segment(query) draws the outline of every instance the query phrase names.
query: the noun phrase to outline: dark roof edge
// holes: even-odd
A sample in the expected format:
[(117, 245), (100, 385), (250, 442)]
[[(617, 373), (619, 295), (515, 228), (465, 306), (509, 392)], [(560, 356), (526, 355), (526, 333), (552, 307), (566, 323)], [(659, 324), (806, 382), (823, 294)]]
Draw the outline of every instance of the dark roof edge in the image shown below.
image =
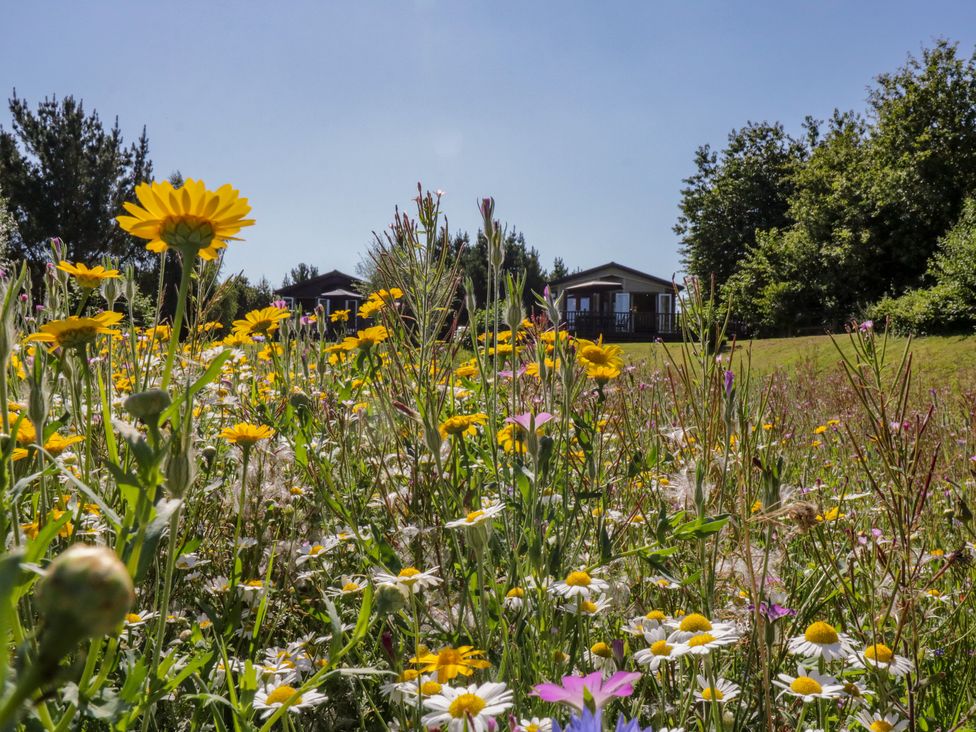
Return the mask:
[(364, 281), (359, 278), (342, 272), (338, 270), (333, 270), (328, 272), (292, 285), (275, 289), (273, 293), (287, 295), (296, 288), (304, 288), (327, 279), (339, 276), (346, 278), (355, 283), (361, 283)]
[(577, 272), (575, 272), (549, 282), (550, 285), (558, 285), (580, 277), (584, 277), (603, 269), (610, 267), (615, 267), (634, 275), (645, 278), (663, 285), (676, 287), (680, 290), (684, 289), (683, 286), (669, 280), (649, 274), (628, 266), (620, 264), (614, 261), (611, 261), (606, 263)]

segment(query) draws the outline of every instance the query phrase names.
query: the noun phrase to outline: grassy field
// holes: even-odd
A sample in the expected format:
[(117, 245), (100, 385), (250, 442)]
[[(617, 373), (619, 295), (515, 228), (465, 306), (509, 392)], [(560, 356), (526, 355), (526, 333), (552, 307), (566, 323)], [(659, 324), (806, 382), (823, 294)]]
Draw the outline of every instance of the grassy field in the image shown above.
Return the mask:
[[(735, 360), (751, 358), (753, 368), (761, 372), (768, 372), (778, 369), (789, 371), (812, 365), (818, 373), (838, 368), (840, 357), (829, 335), (792, 338), (762, 339), (737, 342)], [(976, 336), (931, 336), (912, 339), (910, 347), (916, 372), (927, 381), (964, 385), (976, 375)], [(644, 360), (663, 363), (666, 358), (664, 345), (653, 343), (629, 343), (621, 344), (632, 363)], [(891, 353), (900, 354), (908, 342), (906, 338), (890, 338), (887, 345)], [(837, 337), (837, 341), (846, 352), (851, 352), (847, 335)], [(678, 344), (669, 344), (668, 348), (675, 349)]]

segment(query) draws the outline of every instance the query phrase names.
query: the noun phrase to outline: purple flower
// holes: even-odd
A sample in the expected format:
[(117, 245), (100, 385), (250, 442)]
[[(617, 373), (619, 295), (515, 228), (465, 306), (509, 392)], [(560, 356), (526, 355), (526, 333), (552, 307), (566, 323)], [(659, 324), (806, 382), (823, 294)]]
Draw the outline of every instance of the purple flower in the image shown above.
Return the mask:
[(727, 397), (730, 397), (732, 392), (734, 381), (734, 373), (727, 369), (724, 373), (724, 386)]
[(566, 727), (562, 728), (556, 720), (553, 720), (553, 728), (554, 732), (602, 732), (601, 712), (592, 713), (589, 709), (584, 709), (580, 716), (572, 715)]
[(515, 416), (506, 418), (506, 423), (511, 423), (519, 425), (527, 432), (533, 430), (533, 425), (537, 429), (554, 418), (554, 415), (546, 412), (542, 412), (534, 415), (530, 412), (526, 412)]
[(598, 711), (614, 697), (628, 697), (634, 692), (633, 683), (643, 675), (636, 672), (617, 672), (607, 679), (603, 679), (601, 672), (597, 671), (584, 676), (563, 676), (561, 685), (549, 682), (536, 685), (533, 689), (533, 694), (546, 701), (565, 704), (582, 712), (586, 707)]
[(286, 309), (288, 305), (286, 300), (279, 299), (275, 300), (271, 303), (272, 306), (277, 308)]
[(859, 330), (863, 333), (868, 332), (872, 330), (874, 325), (872, 320), (866, 320), (859, 324)]
[[(766, 601), (761, 601), (759, 605), (759, 613), (764, 616), (771, 622), (773, 622), (784, 617), (797, 615), (797, 611), (780, 605), (775, 603), (770, 604)], [(755, 606), (750, 604), (748, 609), (751, 611), (755, 610)]]

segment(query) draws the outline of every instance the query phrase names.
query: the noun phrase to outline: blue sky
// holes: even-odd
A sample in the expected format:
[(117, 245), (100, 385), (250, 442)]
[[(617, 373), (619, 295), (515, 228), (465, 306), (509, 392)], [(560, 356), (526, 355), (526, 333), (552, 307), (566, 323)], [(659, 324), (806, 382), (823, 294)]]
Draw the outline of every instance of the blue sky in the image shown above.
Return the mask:
[[(969, 55), (976, 40), (976, 3), (871, 1), (749, 2), (508, 2), (427, 0), (326, 2), (52, 2), (8, 3), (0, 36), (0, 89), (36, 101), (46, 95), (76, 95), (108, 121), (117, 115), (128, 139), (147, 126), (157, 178), (177, 170), (215, 186), (230, 181), (250, 198), (257, 223), (227, 254), (228, 268), (277, 283), (299, 261), (352, 271), (370, 242), (372, 232), (388, 225), (395, 205), (409, 205), (417, 183), (447, 192), (443, 203), (452, 228), (477, 229), (477, 198), (494, 195), (500, 217), (523, 232), (547, 266), (560, 255), (571, 268), (592, 266), (611, 259), (667, 277), (680, 270), (674, 225), (682, 178), (691, 173), (694, 148), (703, 143), (722, 144), (729, 130), (750, 120), (778, 120), (796, 132), (806, 114), (824, 118), (834, 109), (863, 109), (866, 89), (876, 74), (894, 69), (938, 36), (949, 37)], [(2, 110), (0, 124), (9, 129), (9, 114)]]

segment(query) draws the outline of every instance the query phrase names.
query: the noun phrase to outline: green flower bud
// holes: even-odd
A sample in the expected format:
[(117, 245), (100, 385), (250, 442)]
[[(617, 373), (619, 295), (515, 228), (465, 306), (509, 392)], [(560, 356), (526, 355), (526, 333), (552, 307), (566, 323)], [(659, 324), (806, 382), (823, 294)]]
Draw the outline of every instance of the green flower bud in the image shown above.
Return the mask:
[(137, 418), (145, 419), (157, 416), (171, 404), (171, 399), (167, 392), (160, 389), (150, 389), (150, 390), (130, 395), (124, 402), (123, 406), (128, 413)]
[(393, 614), (405, 608), (409, 601), (409, 596), (407, 590), (399, 584), (385, 583), (378, 586), (375, 597), (376, 603), (376, 610), (379, 615), (386, 615)]
[(125, 566), (109, 548), (75, 543), (56, 558), (49, 566), (45, 577), (39, 584), (35, 593), (38, 609), (44, 621), (46, 638), (58, 638), (63, 641), (65, 635), (71, 636), (74, 642), (107, 634), (115, 630), (123, 620), (135, 601), (133, 582)]

